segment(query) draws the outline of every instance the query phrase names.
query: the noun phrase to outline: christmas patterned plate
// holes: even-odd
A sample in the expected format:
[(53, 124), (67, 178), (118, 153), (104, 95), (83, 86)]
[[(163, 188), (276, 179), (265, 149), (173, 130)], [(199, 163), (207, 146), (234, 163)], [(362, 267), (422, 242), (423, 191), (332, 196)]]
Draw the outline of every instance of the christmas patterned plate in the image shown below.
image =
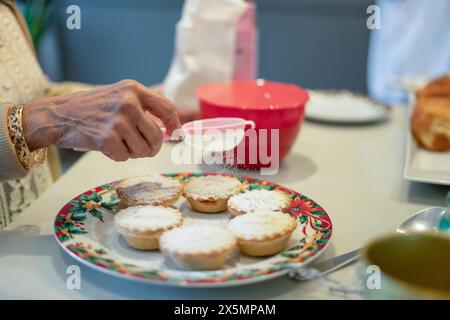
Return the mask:
[[(114, 228), (113, 221), (114, 214), (122, 207), (115, 190), (116, 182), (91, 189), (73, 199), (63, 207), (57, 215), (54, 224), (55, 237), (64, 250), (80, 262), (97, 270), (113, 275), (143, 282), (190, 287), (217, 287), (232, 286), (257, 282), (273, 278), (287, 273), (290, 268), (302, 266), (310, 262), (323, 252), (331, 237), (332, 231), (332, 223), (326, 212), (315, 202), (304, 195), (271, 182), (247, 177), (236, 177), (242, 181), (246, 189), (258, 189), (279, 190), (291, 196), (292, 202), (285, 212), (297, 218), (298, 226), (294, 232), (288, 247), (284, 252), (268, 258), (252, 258), (236, 253), (222, 270), (212, 271), (192, 271), (180, 270), (164, 258), (160, 251), (142, 251), (129, 248)], [(187, 200), (181, 197), (175, 205), (183, 214), (185, 223), (206, 223), (225, 226), (230, 217), (228, 212), (217, 214), (204, 214), (193, 212)], [(179, 173), (162, 175), (185, 182), (193, 176), (212, 175), (217, 173)]]

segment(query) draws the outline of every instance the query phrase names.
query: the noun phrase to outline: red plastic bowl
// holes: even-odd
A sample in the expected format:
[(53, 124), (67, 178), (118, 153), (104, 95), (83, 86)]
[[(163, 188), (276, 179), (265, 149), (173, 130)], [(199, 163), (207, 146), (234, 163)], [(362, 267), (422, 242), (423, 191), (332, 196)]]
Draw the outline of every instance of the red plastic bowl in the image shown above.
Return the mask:
[[(237, 117), (255, 121), (256, 129), (279, 129), (279, 142), (278, 149), (280, 163), (289, 152), (297, 137), (304, 118), (304, 108), (308, 98), (307, 91), (295, 85), (261, 80), (254, 81), (238, 81), (223, 83), (217, 83), (205, 85), (200, 87), (197, 92), (197, 96), (199, 100), (201, 118), (228, 117)], [(263, 165), (258, 157), (257, 163), (249, 163), (248, 155), (243, 166), (243, 167), (256, 169), (267, 165)], [(270, 130), (268, 130), (269, 138), (268, 150), (270, 150)], [(261, 146), (258, 140), (258, 148)]]

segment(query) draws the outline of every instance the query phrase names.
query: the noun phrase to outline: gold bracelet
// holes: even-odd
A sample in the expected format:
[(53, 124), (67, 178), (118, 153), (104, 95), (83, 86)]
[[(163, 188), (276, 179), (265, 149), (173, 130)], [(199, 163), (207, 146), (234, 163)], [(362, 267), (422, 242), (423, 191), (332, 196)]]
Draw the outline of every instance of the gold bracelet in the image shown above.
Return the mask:
[(23, 133), (22, 120), (22, 115), (23, 105), (17, 105), (9, 108), (8, 113), (8, 124), (9, 134), (15, 149), (18, 158), (26, 170), (36, 167), (40, 165), (45, 162), (47, 155), (47, 148), (42, 148), (32, 152), (30, 151), (26, 142), (25, 137)]

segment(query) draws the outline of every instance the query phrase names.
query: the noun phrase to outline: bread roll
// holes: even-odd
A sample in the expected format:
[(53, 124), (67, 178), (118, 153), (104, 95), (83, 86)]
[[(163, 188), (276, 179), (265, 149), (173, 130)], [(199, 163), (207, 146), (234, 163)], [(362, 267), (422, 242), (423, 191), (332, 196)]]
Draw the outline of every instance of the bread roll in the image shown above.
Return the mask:
[(420, 144), (431, 151), (446, 151), (450, 150), (450, 79), (447, 75), (432, 81), (416, 94), (417, 98), (415, 108), (411, 120), (411, 127), (413, 135)]

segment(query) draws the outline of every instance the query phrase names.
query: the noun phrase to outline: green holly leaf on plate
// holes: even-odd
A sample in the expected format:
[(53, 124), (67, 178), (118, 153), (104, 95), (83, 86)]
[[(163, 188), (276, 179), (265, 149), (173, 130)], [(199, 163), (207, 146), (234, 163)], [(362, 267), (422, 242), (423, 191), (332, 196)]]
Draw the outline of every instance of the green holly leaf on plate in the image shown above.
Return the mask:
[(70, 229), (70, 233), (73, 234), (86, 234), (87, 232), (88, 231), (77, 229)]
[(248, 189), (251, 190), (265, 190), (263, 189), (271, 191), (275, 189), (275, 186), (271, 185), (263, 185), (253, 184), (255, 185), (250, 185)]
[(102, 199), (100, 195), (98, 193), (94, 192), (95, 193), (88, 194), (84, 194), (80, 196), (80, 200), (85, 202), (92, 201), (96, 202), (98, 203), (102, 201)]
[(325, 216), (325, 212), (321, 211), (317, 211), (313, 213), (314, 215), (320, 217)]
[(299, 217), (300, 224), (304, 224), (305, 223), (308, 221), (308, 216), (304, 215), (303, 215)]
[(119, 203), (113, 203), (103, 202), (105, 203), (101, 203), (101, 206), (106, 209), (112, 211), (116, 209), (118, 204)]
[(77, 207), (73, 207), (68, 211), (72, 214), (81, 214), (86, 212), (84, 211), (88, 210), (82, 206), (75, 206)]
[(71, 218), (71, 220), (79, 222), (84, 221), (86, 220), (86, 216), (83, 212), (83, 214), (72, 213)]
[(102, 212), (96, 209), (91, 209), (93, 210), (89, 210), (89, 213), (94, 217), (98, 219), (103, 222), (103, 216)]

